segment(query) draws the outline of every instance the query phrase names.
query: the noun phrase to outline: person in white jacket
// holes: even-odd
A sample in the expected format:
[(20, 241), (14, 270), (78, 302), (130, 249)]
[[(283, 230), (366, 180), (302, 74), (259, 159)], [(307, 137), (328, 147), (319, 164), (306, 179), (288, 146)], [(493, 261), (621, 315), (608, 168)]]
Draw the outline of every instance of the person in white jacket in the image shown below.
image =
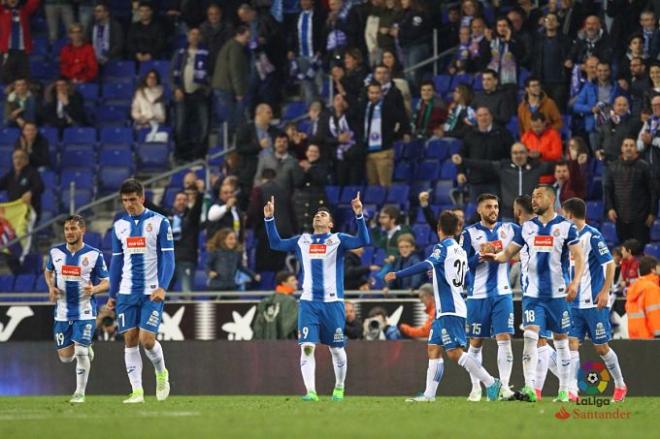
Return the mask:
[(131, 107), (131, 115), (135, 123), (136, 127), (141, 128), (148, 127), (154, 124), (161, 124), (165, 122), (166, 118), (166, 114), (164, 93), (159, 74), (156, 70), (150, 70), (141, 81), (136, 90)]

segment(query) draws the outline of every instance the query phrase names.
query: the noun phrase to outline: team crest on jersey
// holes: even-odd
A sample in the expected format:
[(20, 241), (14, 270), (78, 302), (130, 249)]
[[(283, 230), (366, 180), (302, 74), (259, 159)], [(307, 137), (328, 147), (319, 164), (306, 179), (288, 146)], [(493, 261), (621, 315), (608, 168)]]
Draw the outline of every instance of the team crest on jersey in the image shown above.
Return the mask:
[(439, 258), (440, 256), (441, 250), (439, 249), (435, 249), (432, 254), (431, 256), (435, 258)]
[(151, 233), (153, 230), (152, 224), (150, 222), (146, 227), (146, 231), (149, 233)]
[(604, 255), (607, 254), (608, 250), (607, 245), (602, 241), (601, 240), (598, 244), (598, 250), (600, 255)]
[(505, 239), (507, 235), (505, 230), (500, 230), (500, 237), (501, 239)]
[(85, 267), (87, 267), (89, 265), (89, 261), (87, 257), (84, 257), (82, 261), (82, 265)]
[(337, 328), (334, 335), (333, 341), (336, 342), (340, 342), (344, 341), (344, 336), (342, 328)]
[(560, 236), (560, 232), (559, 229), (555, 229), (553, 232), (553, 234), (555, 237), (559, 237)]

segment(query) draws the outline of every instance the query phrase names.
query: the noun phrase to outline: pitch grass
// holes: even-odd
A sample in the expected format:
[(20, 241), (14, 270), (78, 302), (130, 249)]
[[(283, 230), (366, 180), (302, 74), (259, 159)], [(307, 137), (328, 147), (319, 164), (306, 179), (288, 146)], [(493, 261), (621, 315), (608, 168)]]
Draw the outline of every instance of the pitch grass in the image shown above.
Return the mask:
[[(660, 398), (629, 398), (623, 404), (599, 408), (569, 404), (553, 404), (549, 397), (535, 404), (518, 402), (491, 402), (469, 403), (463, 398), (444, 397), (431, 404), (407, 404), (402, 397), (348, 397), (344, 402), (333, 402), (325, 394), (318, 403), (300, 401), (299, 397), (272, 396), (174, 396), (163, 402), (157, 402), (153, 396), (148, 397), (145, 404), (127, 406), (121, 404), (122, 397), (90, 395), (85, 404), (74, 406), (68, 403), (68, 397), (0, 397), (0, 438), (36, 438), (40, 439), (63, 438), (172, 438), (183, 439), (236, 437), (283, 438), (402, 438), (539, 438), (546, 437), (555, 439), (616, 437), (620, 439), (657, 437), (660, 426)], [(573, 417), (562, 421), (553, 416), (563, 406), (570, 414), (575, 409), (592, 412), (630, 411), (630, 420), (578, 420)]]

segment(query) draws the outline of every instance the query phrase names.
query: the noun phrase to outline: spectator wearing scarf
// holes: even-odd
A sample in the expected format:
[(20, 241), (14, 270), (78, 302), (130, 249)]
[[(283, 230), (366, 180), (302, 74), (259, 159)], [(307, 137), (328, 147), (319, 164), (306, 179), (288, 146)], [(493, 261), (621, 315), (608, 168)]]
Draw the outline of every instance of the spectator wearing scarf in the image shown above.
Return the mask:
[(333, 160), (335, 165), (338, 186), (357, 185), (363, 180), (364, 164), (364, 150), (361, 144), (358, 144), (358, 135), (356, 132), (356, 124), (353, 117), (349, 112), (349, 105), (345, 97), (338, 93), (333, 100), (333, 110), (328, 120), (328, 138), (326, 142), (330, 150), (334, 149), (334, 153)]
[(490, 44), (491, 54), (491, 60), (488, 65), (489, 68), (497, 72), (500, 85), (504, 88), (513, 86), (517, 88), (518, 69), (518, 65), (524, 54), (523, 48), (514, 37), (511, 23), (508, 18), (502, 17), (497, 20), (496, 27), (497, 36), (491, 40)]
[(108, 60), (121, 58), (123, 50), (123, 43), (124, 37), (122, 27), (119, 22), (110, 16), (110, 12), (106, 4), (100, 3), (94, 7), (94, 14), (95, 20), (93, 25), (89, 30), (88, 40), (92, 42), (98, 64), (104, 65)]
[(422, 81), (420, 88), (420, 99), (415, 107), (411, 123), (411, 128), (415, 137), (425, 139), (435, 135), (439, 137), (441, 134), (441, 128), (447, 117), (447, 112), (440, 97), (436, 95), (435, 84), (431, 81)]
[(321, 71), (323, 44), (323, 22), (320, 11), (314, 9), (314, 0), (300, 0), (301, 10), (297, 17), (295, 30), (289, 33), (290, 37), (288, 43), (289, 48), (288, 57), (291, 64), (291, 76), (299, 80), (305, 101), (308, 105), (318, 97)]

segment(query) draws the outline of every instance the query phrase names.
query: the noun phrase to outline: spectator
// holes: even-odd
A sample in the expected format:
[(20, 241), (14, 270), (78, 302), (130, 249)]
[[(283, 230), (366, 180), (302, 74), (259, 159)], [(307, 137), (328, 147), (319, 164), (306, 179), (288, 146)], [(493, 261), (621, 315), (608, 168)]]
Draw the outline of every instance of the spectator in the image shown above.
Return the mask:
[(255, 176), (254, 185), (258, 185), (261, 179), (256, 177), (261, 175), (263, 169), (274, 169), (276, 173), (275, 181), (288, 193), (292, 193), (294, 187), (297, 181), (300, 181), (302, 172), (296, 158), (289, 153), (288, 136), (284, 133), (279, 132), (275, 137), (274, 147), (266, 149), (260, 152)]
[(642, 247), (637, 239), (627, 239), (622, 243), (621, 248), (622, 257), (620, 274), (621, 279), (619, 284), (620, 288), (624, 290), (634, 283), (639, 276), (639, 271), (640, 265), (639, 256), (642, 251)]
[(92, 43), (98, 64), (102, 65), (106, 64), (108, 60), (117, 59), (121, 59), (123, 50), (124, 38), (124, 33), (121, 24), (111, 16), (107, 3), (99, 3), (94, 6), (94, 21), (93, 26), (89, 29), (88, 40)]
[(643, 10), (639, 16), (640, 34), (642, 37), (643, 59), (656, 59), (658, 54), (660, 51), (660, 32), (657, 27), (658, 20), (657, 19), (654, 12), (650, 10)]
[[(432, 19), (419, 0), (401, 0), (401, 10), (395, 20), (396, 25), (390, 30), (390, 34), (394, 36), (397, 40), (400, 50), (403, 54), (403, 64), (405, 68), (409, 68), (428, 58), (431, 54)], [(406, 74), (406, 78), (413, 87), (420, 84), (424, 72), (421, 68)]]
[[(347, 338), (352, 340), (359, 339), (363, 339), (363, 325), (361, 320), (357, 316), (355, 305), (352, 301), (344, 300), (346, 319), (345, 324), (345, 328), (344, 333)], [(350, 254), (352, 252), (348, 252), (346, 255)]]
[(65, 78), (59, 78), (46, 89), (45, 93), (44, 120), (47, 125), (53, 126), (61, 129), (72, 126), (87, 125), (87, 120), (83, 102), (83, 98), (71, 85)]
[(6, 126), (16, 126), (21, 128), (27, 123), (36, 121), (37, 111), (37, 100), (30, 90), (28, 79), (23, 78), (19, 78), (14, 81), (12, 86), (8, 87), (9, 94), (6, 99), (4, 111), (4, 118)]
[[(315, 100), (308, 106), (308, 123), (306, 124), (307, 128), (305, 132), (308, 143), (314, 143), (324, 147), (324, 142), (328, 136), (328, 123), (329, 115), (325, 110), (323, 101), (319, 100)], [(322, 151), (322, 155), (324, 159), (328, 159), (330, 157), (330, 153), (323, 148)]]
[(333, 153), (337, 182), (338, 186), (357, 185), (363, 180), (364, 164), (364, 150), (361, 144), (357, 143), (359, 136), (354, 115), (350, 110), (348, 102), (342, 94), (336, 94), (333, 99), (333, 110), (328, 120), (328, 136), (326, 143)]
[(359, 49), (354, 48), (346, 51), (343, 57), (344, 64), (343, 68), (338, 66), (332, 67), (332, 74), (334, 86), (338, 94), (344, 96), (350, 108), (357, 108), (360, 95), (364, 85), (364, 80), (367, 74), (363, 62), (363, 58)]
[(660, 189), (660, 95), (652, 98), (651, 105), (653, 113), (646, 121), (642, 127), (637, 138), (637, 150), (642, 154), (642, 158), (650, 164), (656, 190)]
[(184, 162), (205, 157), (208, 147), (209, 115), (209, 82), (207, 74), (208, 51), (200, 46), (201, 36), (199, 28), (191, 28), (187, 35), (187, 47), (180, 49), (176, 52), (172, 61), (172, 85), (174, 92), (174, 102), (176, 117), (175, 133), (176, 145), (174, 155), (176, 159)]
[[(422, 261), (416, 251), (416, 242), (413, 234), (403, 233), (397, 239), (398, 254), (391, 263), (390, 271), (397, 271), (402, 270)], [(388, 289), (399, 290), (412, 290), (420, 287), (425, 282), (425, 272), (405, 278), (397, 279), (388, 284)]]
[[(387, 66), (380, 64), (374, 68), (373, 79), (381, 85), (383, 99), (388, 100), (396, 108), (397, 112), (395, 121), (405, 126), (406, 133), (409, 128), (408, 123), (409, 123), (407, 115), (411, 107), (411, 97), (405, 81), (401, 80), (392, 80), (391, 71)], [(366, 95), (367, 89), (365, 86), (364, 93), (364, 101), (369, 100)], [(397, 84), (405, 83), (406, 89), (401, 89)]]
[(515, 99), (516, 95), (518, 71), (520, 67), (520, 63), (524, 55), (524, 49), (513, 33), (512, 25), (508, 18), (501, 17), (496, 20), (496, 28), (494, 33), (490, 42), (491, 55), (491, 59), (488, 65), (488, 69), (492, 69), (497, 75), (498, 82), (502, 89), (510, 98)]
[[(562, 159), (563, 148), (560, 133), (552, 127), (548, 126), (545, 114), (538, 112), (531, 116), (531, 128), (523, 134), (520, 141), (527, 147), (530, 159), (537, 159), (543, 162), (553, 162)], [(555, 181), (552, 172), (541, 176), (539, 180), (540, 184), (551, 184)]]
[(239, 272), (246, 276), (252, 281), (259, 281), (260, 276), (256, 274), (243, 265), (243, 250), (239, 242), (237, 234), (231, 228), (223, 228), (213, 234), (207, 243), (207, 254), (206, 269), (208, 277), (208, 286), (210, 290), (219, 291), (234, 291), (244, 289), (245, 282), (239, 282), (240, 278)]
[(234, 231), (242, 240), (244, 232), (243, 218), (243, 214), (239, 208), (237, 199), (233, 185), (225, 183), (220, 187), (219, 198), (216, 203), (210, 206), (207, 216), (207, 226), (206, 224), (207, 237), (212, 237), (219, 229), (228, 228)]
[[(438, 30), (438, 42), (439, 50), (444, 51), (454, 47), (459, 44), (458, 34), (461, 27), (468, 27), (470, 26), (469, 22), (461, 23), (460, 9), (458, 4), (449, 4), (447, 8), (447, 20)], [(438, 10), (438, 7), (431, 10), (433, 22), (438, 23), (442, 22), (442, 10)]]
[(530, 29), (530, 22), (526, 19), (527, 13), (524, 9), (514, 7), (513, 9), (506, 13), (506, 18), (509, 20), (513, 34), (518, 42), (521, 58), (517, 60), (519, 66), (529, 69), (530, 67), (530, 61), (533, 54), (532, 47), (534, 35), (538, 33), (541, 20), (539, 15), (542, 14), (539, 10), (535, 8), (538, 13), (534, 19), (536, 20), (535, 24)]
[(524, 26), (526, 31), (533, 32), (537, 31), (540, 22), (542, 18), (542, 12), (537, 6), (536, 8), (536, 3), (531, 0), (518, 0), (519, 9), (515, 8), (512, 10), (519, 13), (524, 14)]
[(556, 13), (548, 12), (543, 21), (543, 26), (544, 30), (538, 35), (533, 46), (532, 65), (532, 74), (541, 81), (547, 94), (557, 105), (561, 110), (565, 110), (567, 101), (566, 74), (563, 62), (568, 58), (571, 43), (571, 39), (561, 32), (559, 19)]
[(578, 33), (578, 37), (572, 47), (568, 58), (565, 62), (565, 68), (572, 69), (576, 66), (585, 62), (587, 58), (594, 56), (603, 62), (608, 64), (612, 60), (613, 48), (614, 47), (601, 25), (601, 21), (598, 16), (592, 15), (587, 17), (584, 23), (584, 28)]
[(351, 250), (345, 254), (344, 263), (344, 288), (347, 290), (358, 290), (369, 291), (369, 275), (373, 272), (379, 271), (381, 267), (375, 264), (367, 265), (363, 265), (362, 260), (364, 252), (364, 248), (361, 247), (356, 249)]
[(328, 0), (328, 8), (329, 8), (324, 30), (326, 54), (326, 64), (331, 65), (341, 60), (347, 48), (351, 46), (350, 38), (353, 32), (358, 32), (362, 29), (351, 29), (351, 2), (342, 0)]
[(401, 218), (401, 211), (396, 205), (385, 205), (381, 210), (378, 217), (379, 226), (371, 229), (372, 242), (374, 243), (374, 246), (385, 250), (386, 256), (392, 256), (396, 257), (398, 254), (398, 240), (401, 235), (406, 234), (412, 234), (410, 227), (406, 225), (401, 225), (399, 222)]
[(479, 107), (486, 107), (490, 112), (496, 123), (505, 126), (507, 125), (513, 115), (514, 109), (510, 103), (511, 99), (508, 95), (498, 88), (498, 78), (497, 73), (493, 70), (487, 68), (481, 75), (483, 90), (476, 93), (471, 104), (476, 111)]
[(276, 128), (270, 126), (273, 116), (271, 107), (267, 104), (259, 104), (255, 111), (254, 121), (243, 125), (236, 134), (236, 149), (240, 159), (241, 163), (240, 169), (238, 173), (240, 187), (244, 194), (248, 195), (254, 182), (260, 153), (265, 150), (272, 149), (273, 144), (276, 133)]
[(377, 340), (396, 340), (401, 338), (401, 333), (396, 326), (389, 324), (387, 312), (382, 306), (377, 306), (369, 310), (368, 317), (363, 324), (363, 335), (365, 339), (370, 341)]
[(287, 271), (281, 271), (276, 274), (275, 279), (276, 286), (275, 289), (275, 293), (278, 294), (288, 295), (290, 296), (294, 294), (298, 289), (298, 281), (295, 274), (291, 272)]
[(555, 206), (559, 212), (564, 201), (575, 197), (585, 199), (587, 191), (586, 192), (587, 182), (583, 168), (588, 156), (584, 153), (579, 155), (577, 160), (563, 161), (557, 161), (554, 165), (554, 182), (553, 187), (555, 188), (556, 196)]
[(200, 228), (200, 222), (203, 200), (204, 182), (198, 179), (194, 188), (178, 193), (175, 198), (171, 218), (171, 225), (174, 243), (175, 261), (175, 276), (170, 285), (174, 285), (177, 280), (181, 280), (181, 291), (188, 294), (191, 290), (192, 282), (198, 258), (198, 247)]
[(61, 75), (74, 83), (92, 82), (96, 80), (98, 73), (98, 66), (94, 49), (92, 45), (84, 41), (83, 28), (79, 23), (75, 23), (69, 26), (68, 30), (70, 41), (67, 45), (62, 48), (60, 54), (60, 69)]
[(633, 34), (628, 39), (628, 48), (624, 55), (621, 56), (618, 63), (618, 78), (623, 79), (627, 81), (631, 75), (630, 65), (633, 58), (641, 58), (645, 62), (646, 58), (644, 55), (644, 40), (642, 34)]
[(513, 206), (516, 197), (531, 194), (538, 183), (540, 176), (547, 174), (552, 171), (553, 164), (549, 162), (541, 162), (534, 160), (530, 160), (527, 148), (521, 143), (514, 143), (510, 149), (510, 158), (497, 161), (471, 158), (456, 154), (452, 156), (453, 163), (464, 168), (472, 169), (472, 174), (478, 172), (488, 175), (499, 175), (499, 187), (496, 180), (488, 186), (480, 186), (485, 188), (475, 192), (471, 199), (475, 201), (480, 193), (492, 193), (493, 188), (500, 194), (502, 201), (500, 211), (501, 217), (512, 218)]
[(275, 180), (276, 172), (272, 169), (264, 169), (262, 172), (260, 185), (254, 187), (250, 195), (250, 202), (248, 210), (246, 225), (254, 231), (254, 235), (257, 241), (256, 248), (256, 267), (257, 272), (269, 271), (276, 272), (284, 269), (286, 256), (284, 252), (273, 251), (269, 245), (263, 219), (263, 206), (274, 197), (278, 206), (278, 231), (283, 238), (291, 237), (296, 229), (291, 202), (291, 194), (286, 192)]
[(109, 309), (104, 304), (99, 311), (96, 318), (96, 330), (95, 341), (121, 341), (123, 337), (118, 332), (118, 328), (116, 320), (116, 315), (114, 311)]
[(423, 325), (415, 327), (405, 323), (399, 325), (399, 329), (403, 335), (412, 338), (428, 338), (430, 333), (431, 327), (436, 317), (433, 285), (429, 283), (425, 283), (419, 287), (417, 292), (421, 303), (424, 306), (427, 317)]
[(483, 71), (487, 66), (491, 56), (490, 47), (490, 41), (485, 37), (486, 26), (485, 21), (480, 17), (478, 18), (474, 18), (469, 25), (471, 32), (471, 36), (469, 46), (469, 55), (466, 64), (466, 69), (468, 73), (475, 73)]
[(219, 123), (228, 122), (230, 133), (233, 133), (237, 126), (245, 120), (245, 98), (248, 88), (250, 65), (249, 58), (246, 54), (245, 49), (251, 38), (250, 30), (245, 26), (238, 26), (235, 36), (223, 45), (216, 58), (212, 81)]
[(660, 64), (656, 61), (651, 64), (649, 71), (649, 77), (651, 81), (650, 88), (645, 91), (643, 95), (643, 113), (652, 113), (651, 102), (654, 96), (660, 95)]
[(391, 186), (394, 163), (394, 152), (393, 143), (400, 138), (403, 132), (407, 132), (408, 127), (402, 126), (398, 116), (401, 108), (397, 109), (394, 100), (383, 97), (381, 86), (378, 82), (372, 82), (368, 87), (368, 100), (364, 112), (364, 125), (365, 129), (363, 140), (367, 150), (366, 169), (368, 184), (372, 185)]
[(610, 116), (598, 129), (595, 143), (596, 147), (596, 155), (599, 159), (604, 160), (606, 165), (618, 159), (620, 155), (621, 145), (624, 139), (631, 137), (635, 137), (639, 132), (641, 123), (630, 115), (628, 101), (625, 96), (619, 96), (614, 101), (613, 108)]
[[(512, 137), (507, 130), (494, 124), (492, 114), (487, 106), (477, 107), (476, 114), (477, 123), (475, 128), (468, 130), (463, 140), (460, 152), (460, 156), (465, 159), (496, 161), (506, 159), (509, 155), (513, 141)], [(470, 189), (470, 198), (475, 201), (479, 194), (486, 192), (498, 195), (498, 175), (488, 170), (470, 169), (469, 173), (462, 163), (458, 168), (457, 182), (462, 186), (469, 181)]]
[(59, 38), (60, 20), (65, 29), (67, 29), (74, 23), (74, 14), (72, 0), (44, 0), (44, 7), (48, 30), (49, 43), (53, 44)]
[(153, 18), (154, 11), (152, 3), (144, 0), (139, 2), (138, 12), (139, 16), (139, 20), (131, 24), (128, 31), (126, 40), (127, 56), (140, 62), (162, 59), (165, 54), (165, 50), (168, 39), (165, 30), (159, 21)]
[(544, 115), (547, 126), (556, 130), (561, 130), (563, 124), (560, 112), (554, 100), (546, 95), (542, 88), (540, 80), (537, 77), (531, 76), (525, 80), (525, 94), (517, 110), (520, 133), (523, 134), (532, 129), (531, 124), (531, 119), (534, 114), (542, 114)]
[(657, 262), (654, 257), (646, 256), (641, 258), (639, 268), (641, 277), (628, 289), (626, 300), (626, 314), (628, 318), (628, 336), (632, 339), (656, 339), (660, 338), (660, 289), (658, 277), (656, 273)]
[(24, 151), (28, 154), (30, 165), (36, 168), (46, 168), (51, 166), (49, 152), (49, 144), (47, 138), (39, 132), (36, 125), (32, 122), (27, 122), (22, 126), (21, 135), (14, 145), (14, 149), (20, 149)]
[(188, 29), (194, 28), (198, 28), (204, 19), (205, 13), (205, 5), (209, 2), (205, 1), (186, 1), (177, 0), (164, 3), (169, 3), (170, 4), (165, 6), (165, 14), (174, 24), (177, 27)]
[(6, 190), (8, 201), (14, 201), (20, 199), (25, 203), (31, 205), (38, 219), (40, 213), (41, 199), (41, 195), (44, 190), (43, 182), (36, 168), (30, 165), (28, 153), (21, 149), (15, 149), (12, 155), (12, 168), (4, 175), (0, 179), (0, 191)]
[(648, 163), (640, 159), (636, 146), (636, 139), (628, 138), (623, 141), (621, 158), (608, 165), (604, 185), (605, 210), (610, 221), (615, 222), (618, 236), (621, 241), (632, 238), (636, 239), (644, 246), (649, 240), (649, 228), (655, 218), (654, 212), (657, 208), (657, 197), (655, 186), (652, 181), (652, 171)]
[(631, 101), (631, 110), (633, 117), (639, 119), (644, 107), (644, 97), (652, 89), (652, 83), (647, 71), (646, 63), (640, 57), (633, 57), (630, 62), (630, 76), (624, 79), (625, 82), (623, 84), (629, 93)]
[(467, 73), (468, 65), (470, 61), (470, 54), (471, 56), (470, 47), (471, 42), (470, 27), (464, 26), (459, 29), (459, 44), (455, 52), (454, 56), (447, 69), (447, 72), (451, 75), (462, 75)]
[(30, 29), (30, 17), (38, 10), (40, 0), (28, 0), (23, 4), (18, 0), (6, 0), (0, 3), (0, 83), (9, 84), (20, 78), (27, 78), (31, 75), (28, 57), (32, 50), (32, 41)]
[(576, 2), (575, 0), (550, 0), (548, 3), (548, 11), (556, 14), (559, 21), (559, 31), (564, 37), (572, 41), (577, 37), (578, 32), (582, 29), (584, 22), (586, 12), (581, 1)]
[(200, 31), (202, 35), (202, 40), (207, 47), (209, 52), (208, 71), (209, 76), (213, 76), (216, 65), (216, 61), (218, 54), (222, 48), (232, 37), (234, 33), (231, 17), (224, 14), (223, 8), (217, 4), (213, 3), (208, 6), (206, 15), (207, 19), (200, 26)]
[(300, 161), (299, 165), (302, 170), (294, 174), (296, 188), (294, 192), (292, 201), (296, 219), (300, 231), (305, 232), (312, 233), (313, 229), (313, 217), (320, 207), (328, 204), (325, 195), (325, 187), (330, 184), (331, 176), (331, 172), (329, 164), (322, 159), (319, 146), (311, 143), (308, 147), (305, 160)]
[(426, 139), (432, 136), (442, 137), (442, 125), (447, 119), (447, 112), (440, 96), (436, 96), (436, 90), (433, 81), (422, 81), (420, 88), (420, 99), (415, 107), (411, 123), (412, 132), (415, 137), (422, 139)]
[(381, 50), (378, 44), (378, 36), (380, 32), (379, 28), (380, 14), (383, 9), (384, 4), (384, 0), (368, 0), (360, 9), (367, 15), (364, 30), (364, 37), (370, 66), (376, 65), (381, 56)]
[(156, 125), (165, 123), (166, 115), (164, 91), (161, 82), (160, 76), (157, 70), (152, 69), (142, 78), (136, 89), (131, 106), (131, 115), (137, 128), (145, 128), (154, 124)]
[(399, 89), (399, 84), (403, 84), (408, 85), (404, 77), (404, 69), (399, 60), (395, 51), (390, 50), (386, 50), (382, 52), (381, 63), (389, 69), (391, 77)]
[(309, 144), (306, 133), (299, 130), (296, 122), (288, 122), (285, 126), (284, 131), (289, 139), (289, 151), (293, 154), (296, 159), (300, 160), (304, 160), (306, 157), (306, 153), (308, 144)]
[(450, 137), (462, 139), (467, 131), (476, 123), (476, 115), (471, 106), (473, 93), (471, 88), (465, 84), (458, 84), (452, 94), (452, 102), (449, 104), (447, 120), (442, 126), (442, 137)]
[(308, 105), (318, 98), (319, 90), (322, 80), (322, 56), (324, 47), (323, 42), (323, 36), (324, 21), (320, 11), (316, 11), (314, 7), (314, 0), (300, 0), (300, 6), (301, 10), (296, 19), (296, 28), (289, 33), (288, 50), (288, 58), (291, 64), (292, 75), (297, 79), (301, 86), (303, 98)]

